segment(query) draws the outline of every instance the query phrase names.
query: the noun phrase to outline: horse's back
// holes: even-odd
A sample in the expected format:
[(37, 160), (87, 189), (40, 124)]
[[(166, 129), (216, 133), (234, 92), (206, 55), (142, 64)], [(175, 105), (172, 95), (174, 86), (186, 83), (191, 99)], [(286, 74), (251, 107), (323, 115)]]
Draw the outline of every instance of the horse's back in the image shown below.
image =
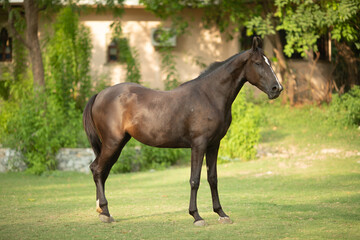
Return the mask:
[(113, 101), (116, 101), (117, 98), (121, 97), (121, 95), (129, 93), (134, 89), (139, 88), (144, 88), (144, 87), (138, 84), (134, 83), (130, 83), (126, 82), (127, 83), (122, 83), (114, 85), (103, 90), (98, 94), (95, 103), (97, 105), (105, 104), (107, 103), (108, 104)]
[[(149, 89), (140, 85), (131, 83), (121, 83), (108, 88), (100, 92), (95, 101), (92, 111), (95, 124), (100, 132), (108, 132), (113, 135), (127, 133), (138, 140), (148, 145), (157, 146), (175, 146), (177, 142), (183, 142), (182, 138), (184, 131), (185, 118), (188, 116), (187, 105), (183, 103), (188, 99), (187, 92), (180, 89), (172, 91), (161, 91)], [(183, 143), (181, 147), (188, 146)]]

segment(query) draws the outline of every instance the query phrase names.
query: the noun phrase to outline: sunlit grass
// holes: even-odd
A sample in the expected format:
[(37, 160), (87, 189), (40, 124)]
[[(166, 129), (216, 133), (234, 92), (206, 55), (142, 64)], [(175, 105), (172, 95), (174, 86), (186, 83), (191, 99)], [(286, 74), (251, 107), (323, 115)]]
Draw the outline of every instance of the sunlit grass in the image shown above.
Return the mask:
[(356, 126), (347, 126), (339, 124), (334, 124), (330, 116), (329, 107), (325, 105), (321, 107), (311, 106), (285, 107), (281, 107), (276, 104), (272, 105), (268, 105), (262, 108), (265, 116), (265, 120), (262, 125), (262, 129), (261, 133), (262, 137), (262, 142), (274, 147), (288, 146), (299, 148), (303, 150), (319, 151), (323, 148), (340, 148), (346, 150), (360, 150), (360, 129)]
[(212, 211), (210, 192), (204, 173), (199, 193), (198, 204), (200, 212), (210, 225), (204, 228), (192, 227), (192, 219), (187, 212), (189, 196), (188, 175), (190, 170), (186, 167), (156, 172), (149, 172), (119, 175), (111, 175), (107, 183), (107, 194), (111, 213), (117, 221), (111, 225), (99, 222), (95, 209), (95, 189), (90, 175), (63, 173), (56, 176), (36, 177), (20, 173), (0, 174), (2, 184), (0, 204), (1, 213), (0, 220), (0, 239), (89, 239), (94, 238), (109, 239), (189, 239), (195, 237), (199, 239), (277, 239), (281, 238), (302, 239), (357, 239), (360, 235), (360, 166), (358, 157), (342, 158), (329, 158), (320, 160), (314, 159), (307, 162), (308, 168), (299, 168), (289, 162), (293, 160), (265, 159), (243, 163), (232, 163), (219, 166), (219, 179), (220, 195), (224, 209), (235, 223), (231, 225), (221, 225), (217, 223), (217, 217)]

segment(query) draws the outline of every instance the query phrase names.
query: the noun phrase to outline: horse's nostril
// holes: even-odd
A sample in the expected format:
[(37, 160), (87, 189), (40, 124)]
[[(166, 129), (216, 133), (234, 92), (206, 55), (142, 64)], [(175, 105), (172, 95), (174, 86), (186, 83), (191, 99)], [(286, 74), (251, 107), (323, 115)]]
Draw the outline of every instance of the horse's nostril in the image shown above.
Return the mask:
[(278, 91), (278, 86), (274, 85), (276, 86), (273, 86), (272, 91), (274, 92)]

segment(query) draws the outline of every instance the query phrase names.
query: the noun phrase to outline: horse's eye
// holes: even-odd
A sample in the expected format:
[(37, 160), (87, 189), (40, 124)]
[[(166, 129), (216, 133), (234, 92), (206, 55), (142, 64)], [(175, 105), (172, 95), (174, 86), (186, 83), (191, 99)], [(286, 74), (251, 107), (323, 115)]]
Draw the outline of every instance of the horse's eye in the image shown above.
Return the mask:
[(253, 62), (257, 65), (260, 65), (260, 62)]

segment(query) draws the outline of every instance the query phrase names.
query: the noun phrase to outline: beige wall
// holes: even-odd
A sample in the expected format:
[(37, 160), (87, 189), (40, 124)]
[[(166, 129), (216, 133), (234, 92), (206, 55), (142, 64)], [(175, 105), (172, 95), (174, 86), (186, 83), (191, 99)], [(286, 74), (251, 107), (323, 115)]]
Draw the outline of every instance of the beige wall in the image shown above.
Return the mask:
[[(182, 36), (178, 37), (174, 53), (176, 57), (176, 65), (179, 76), (181, 82), (187, 81), (197, 77), (202, 70), (195, 62), (196, 59), (207, 65), (215, 61), (221, 61), (226, 59), (239, 51), (238, 41), (236, 39), (230, 42), (226, 41), (224, 36), (214, 29), (204, 29), (201, 22), (202, 10), (196, 9), (188, 9), (183, 13), (189, 22), (188, 32)], [(157, 27), (161, 22), (158, 18), (141, 8), (127, 8), (123, 16), (122, 21), (123, 32), (128, 38), (131, 46), (137, 50), (143, 84), (153, 88), (163, 89), (163, 80), (165, 77), (161, 72), (161, 59), (157, 51), (151, 42), (151, 29)], [(116, 63), (107, 63), (107, 46), (111, 39), (111, 32), (109, 27), (112, 22), (112, 13), (100, 15), (90, 14), (81, 17), (81, 21), (91, 29), (91, 34), (93, 46), (93, 54), (91, 62), (92, 72), (93, 76), (106, 76), (110, 81), (112, 85), (124, 81), (126, 72), (124, 65)]]

